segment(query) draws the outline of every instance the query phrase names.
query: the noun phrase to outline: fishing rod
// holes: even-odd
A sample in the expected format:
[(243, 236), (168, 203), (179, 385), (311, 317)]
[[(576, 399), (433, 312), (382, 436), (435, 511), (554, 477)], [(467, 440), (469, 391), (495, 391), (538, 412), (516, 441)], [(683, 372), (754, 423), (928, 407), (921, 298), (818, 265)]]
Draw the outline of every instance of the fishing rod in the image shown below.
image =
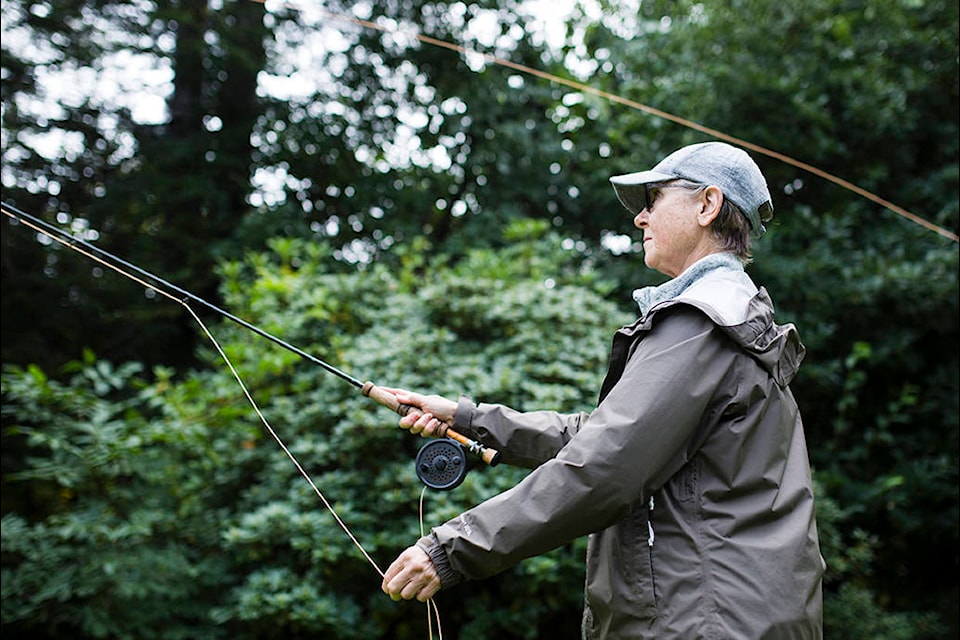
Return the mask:
[[(198, 303), (221, 316), (292, 352), (359, 389), (363, 395), (376, 401), (402, 416), (408, 415), (415, 407), (399, 402), (393, 393), (368, 381), (361, 381), (342, 370), (200, 297), (173, 284), (148, 271), (34, 216), (6, 203), (2, 203), (2, 213), (15, 221), (31, 228), (70, 248), (96, 260), (124, 276), (141, 282), (129, 272), (133, 272), (148, 280), (144, 284), (176, 300), (171, 292), (183, 297), (178, 301), (185, 305), (187, 300)], [(462, 481), (466, 471), (466, 466), (460, 454), (463, 449), (478, 456), (491, 467), (500, 463), (500, 453), (456, 431), (448, 424), (441, 421), (436, 433), (438, 438), (422, 447), (417, 457), (416, 466), (418, 477), (430, 488), (452, 489)], [(87, 251), (77, 248), (77, 244)]]

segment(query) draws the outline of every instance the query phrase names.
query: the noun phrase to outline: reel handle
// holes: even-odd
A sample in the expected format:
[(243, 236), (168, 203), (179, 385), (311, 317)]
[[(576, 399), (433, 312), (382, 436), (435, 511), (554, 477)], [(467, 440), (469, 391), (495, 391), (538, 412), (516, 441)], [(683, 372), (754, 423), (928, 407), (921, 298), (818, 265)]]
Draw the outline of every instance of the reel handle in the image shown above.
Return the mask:
[[(500, 455), (499, 451), (487, 447), (457, 432), (446, 423), (442, 423), (436, 437), (447, 437), (463, 445), (472, 453), (477, 455), (490, 466), (495, 466), (499, 463)], [(368, 381), (364, 383), (361, 389), (363, 395), (371, 398), (402, 416), (407, 415), (414, 407), (399, 402), (393, 394)]]

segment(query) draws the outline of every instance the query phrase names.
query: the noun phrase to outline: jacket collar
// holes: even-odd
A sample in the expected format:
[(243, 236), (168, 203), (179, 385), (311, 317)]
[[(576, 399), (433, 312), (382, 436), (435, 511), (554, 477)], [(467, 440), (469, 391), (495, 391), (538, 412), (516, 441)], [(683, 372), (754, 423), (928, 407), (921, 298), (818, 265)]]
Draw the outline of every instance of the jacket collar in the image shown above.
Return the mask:
[(633, 292), (633, 298), (640, 308), (641, 316), (645, 316), (652, 307), (659, 303), (676, 298), (697, 281), (707, 274), (719, 270), (744, 272), (743, 265), (737, 257), (730, 253), (715, 253), (704, 257), (693, 264), (678, 276), (666, 282), (656, 286), (650, 286), (638, 289)]

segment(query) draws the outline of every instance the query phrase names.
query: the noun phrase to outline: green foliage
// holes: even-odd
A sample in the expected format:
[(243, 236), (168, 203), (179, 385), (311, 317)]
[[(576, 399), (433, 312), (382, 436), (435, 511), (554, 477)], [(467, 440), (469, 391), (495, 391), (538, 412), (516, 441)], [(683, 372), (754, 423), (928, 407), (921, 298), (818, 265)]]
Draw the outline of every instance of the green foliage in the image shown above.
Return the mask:
[[(464, 391), (523, 407), (584, 408), (593, 401), (612, 318), (631, 313), (629, 290), (662, 278), (639, 267), (629, 220), (609, 189), (609, 175), (647, 168), (668, 151), (709, 136), (655, 115), (407, 38), (255, 2), (156, 4), (13, 0), (4, 4), (3, 72), (4, 200), (97, 236), (99, 244), (352, 371), (370, 372), (385, 382), (454, 394)], [(308, 487), (253, 415), (214, 351), (183, 310), (57, 245), (37, 243), (22, 225), (3, 224), (3, 364), (3, 394), (4, 628), (105, 634), (80, 580), (50, 581), (64, 607), (39, 584), (55, 567), (106, 556), (100, 538), (65, 537), (59, 518), (101, 522), (120, 543), (198, 572), (153, 603), (171, 637), (211, 623), (228, 636), (270, 637), (277, 623), (292, 637), (336, 633), (421, 638), (425, 617), (380, 598), (369, 566), (339, 538)], [(933, 610), (957, 635), (959, 390), (957, 244), (798, 166), (757, 153), (772, 190), (777, 217), (756, 248), (752, 276), (771, 291), (782, 320), (796, 322), (809, 352), (795, 386), (820, 491), (827, 562), (827, 625), (829, 637), (934, 636)], [(376, 3), (371, 18), (507, 58), (685, 118), (830, 172), (955, 233), (958, 227), (958, 4), (945, 1), (746, 0), (601, 2), (601, 12), (574, 6), (562, 50), (549, 52), (516, 2), (398, 2)], [(231, 325), (213, 328), (284, 439), (323, 481), (386, 563), (417, 527), (411, 467), (416, 441), (396, 433), (348, 385)], [(571, 547), (483, 585), (471, 585), (442, 613), (463, 638), (574, 628), (581, 550)], [(44, 74), (71, 68), (96, 71), (132, 52), (171, 70), (165, 122), (140, 123), (125, 105), (81, 92), (56, 102), (41, 84)], [(476, 470), (458, 490), (426, 501), (438, 521), (514, 482), (520, 470)], [(259, 92), (255, 80), (310, 77), (317, 84), (288, 97)], [(288, 58), (286, 47), (302, 45), (316, 56), (316, 78)], [(10, 554), (13, 534), (49, 551), (45, 559)], [(125, 522), (163, 522), (170, 550)], [(467, 27), (495, 14), (500, 26), (495, 45)], [(148, 376), (86, 356), (69, 368), (86, 347), (108, 362), (141, 361)], [(125, 600), (112, 633), (137, 634)], [(125, 558), (135, 576), (160, 562)], [(96, 595), (121, 593), (95, 572)], [(610, 250), (600, 239), (619, 235), (622, 249)], [(315, 34), (345, 46), (315, 47)], [(335, 568), (346, 589), (316, 567)], [(122, 74), (133, 96), (139, 74)], [(330, 12), (363, 11), (330, 2)], [(615, 299), (621, 312), (596, 302)]]
[[(258, 76), (264, 64), (264, 3), (246, 1), (221, 3), (217, 9), (204, 3), (140, 3), (117, 0), (28, 2), (15, 0), (4, 4), (3, 72), (4, 200), (203, 296), (214, 297), (218, 286), (212, 271), (235, 225), (246, 210), (251, 177), (251, 132), (263, 108), (256, 94)], [(48, 241), (39, 243), (25, 227), (9, 229), (4, 225), (4, 282), (16, 281), (16, 293), (3, 296), (3, 362), (20, 364), (37, 363), (53, 373), (87, 346), (106, 359), (183, 366), (191, 364), (196, 334), (175, 308), (158, 302), (143, 289)], [(169, 86), (156, 86), (157, 72), (171, 75)], [(108, 96), (83, 86), (107, 87)], [(137, 109), (149, 105), (154, 113), (139, 115)]]
[(890, 611), (879, 602), (874, 589), (870, 586), (879, 540), (857, 524), (859, 510), (851, 508), (844, 509), (822, 489), (822, 483), (817, 483), (817, 514), (821, 550), (827, 561), (827, 571), (825, 579), (826, 596), (824, 601), (825, 635), (862, 640), (932, 640), (949, 636), (947, 625), (933, 612)]
[[(91, 357), (66, 385), (50, 380), (37, 370), (7, 369), (3, 379), (6, 436), (25, 438), (30, 451), (23, 470), (4, 479), (27, 490), (43, 484), (62, 500), (44, 513), (9, 512), (3, 521), (4, 625), (39, 632), (67, 629), (87, 637), (135, 637), (156, 626), (170, 638), (228, 633), (232, 637), (422, 638), (424, 618), (417, 605), (393, 603), (380, 593), (377, 571), (429, 527), (514, 484), (527, 471), (472, 462), (470, 475), (455, 492), (426, 494), (422, 523), (418, 507), (421, 489), (412, 465), (420, 440), (389, 426), (397, 419), (340, 379), (229, 322), (211, 328), (272, 427), (262, 426), (212, 345), (202, 356), (209, 366), (177, 382), (160, 370), (147, 382), (133, 364), (115, 368)], [(377, 266), (359, 274), (328, 273), (325, 249), (300, 241), (276, 241), (274, 251), (224, 265), (225, 297), (238, 314), (337, 366), (375, 374), (385, 383), (452, 395), (467, 391), (489, 400), (589, 410), (603, 373), (609, 333), (629, 318), (604, 298), (602, 283), (577, 253), (562, 249), (560, 237), (524, 222), (511, 229), (512, 246), (502, 251), (474, 250), (454, 267), (442, 268), (445, 260), (399, 258), (410, 265), (396, 272)], [(583, 541), (522, 564), (498, 579), (469, 587), (465, 606), (456, 592), (439, 598), (442, 626), (453, 637), (538, 637), (552, 629), (576, 627), (580, 615)], [(323, 504), (327, 500), (372, 559), (368, 562)], [(317, 495), (274, 439), (275, 433), (320, 490)], [(138, 614), (150, 601), (159, 619)]]
[[(310, 245), (286, 242), (269, 262), (257, 257), (223, 271), (236, 274), (251, 270), (258, 275), (243, 297), (229, 299), (247, 315), (284, 322), (281, 333), (306, 350), (349, 371), (376, 372), (383, 383), (452, 395), (467, 391), (479, 397), (581, 409), (590, 406), (601, 378), (609, 332), (627, 319), (592, 288), (598, 279), (577, 254), (562, 250), (555, 234), (532, 240), (522, 234), (544, 235), (538, 225), (519, 225), (512, 233), (515, 244), (500, 252), (473, 250), (452, 268), (442, 268), (445, 258), (429, 259), (429, 247), (418, 243), (397, 252), (403, 267), (396, 272), (377, 265), (360, 274), (328, 273), (324, 262), (308, 258)], [(420, 488), (411, 465), (419, 441), (387, 427), (395, 418), (376, 410), (349, 385), (313, 366), (292, 365), (285, 376), (290, 388), (275, 388), (280, 378), (264, 366), (263, 349), (240, 331), (235, 337), (252, 349), (239, 364), (259, 392), (272, 399), (265, 410), (297, 436), (293, 452), (309, 456), (311, 472), (338, 512), (372, 556), (384, 565), (420, 534), (415, 502)], [(326, 513), (316, 515), (317, 523), (301, 528), (295, 515), (318, 509), (315, 497), (292, 480), (289, 462), (278, 458), (273, 471), (284, 481), (276, 487), (261, 486), (240, 511), (247, 515), (233, 525), (226, 539), (238, 555), (261, 561), (256, 572), (294, 571), (300, 579), (330, 581), (318, 592), (334, 594), (353, 593), (355, 601), (362, 604), (378, 583)], [(540, 594), (564, 574), (562, 586), (536, 614), (524, 603), (525, 627), (532, 634), (556, 617), (558, 611), (577, 612), (580, 601), (582, 548), (555, 551), (525, 587)], [(438, 523), (515, 482), (525, 471), (499, 467), (495, 471), (477, 466), (454, 493), (427, 496), (426, 525)], [(476, 626), (495, 623), (500, 633), (517, 633), (515, 623), (499, 613), (513, 599), (490, 595), (485, 589), (507, 589), (517, 581), (504, 577), (476, 590), (487, 608), (440, 606), (444, 629), (463, 629), (461, 637), (484, 637), (489, 629)], [(423, 632), (419, 613), (410, 622), (410, 604), (405, 609), (363, 616), (362, 637), (419, 637)], [(244, 609), (261, 585), (260, 579), (237, 588), (235, 604), (220, 611), (223, 617)], [(278, 515), (279, 500), (294, 501)]]
[[(29, 632), (36, 637), (195, 638), (204, 626), (203, 594), (221, 587), (229, 569), (216, 545), (219, 507), (207, 501), (224, 481), (213, 474), (225, 465), (211, 454), (206, 427), (182, 422), (161, 400), (162, 387), (170, 383), (161, 375), (154, 387), (144, 383), (135, 364), (114, 368), (90, 357), (66, 385), (49, 379), (37, 369), (5, 368), (3, 375), (4, 441), (21, 440), (25, 452), (19, 472), (5, 473), (2, 530), (2, 610), (4, 631)], [(6, 497), (15, 490), (18, 509)], [(204, 637), (219, 637), (217, 629), (210, 629)]]

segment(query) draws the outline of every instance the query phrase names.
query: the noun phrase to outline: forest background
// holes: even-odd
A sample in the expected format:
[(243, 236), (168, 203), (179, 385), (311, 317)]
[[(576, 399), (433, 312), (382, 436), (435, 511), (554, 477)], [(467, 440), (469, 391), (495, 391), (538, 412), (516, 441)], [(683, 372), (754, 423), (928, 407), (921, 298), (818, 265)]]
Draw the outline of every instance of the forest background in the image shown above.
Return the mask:
[[(612, 332), (634, 316), (631, 289), (662, 280), (643, 266), (638, 237), (607, 183), (610, 175), (645, 169), (680, 145), (728, 135), (774, 153), (754, 152), (769, 181), (777, 214), (748, 272), (773, 295), (781, 322), (795, 322), (809, 351), (793, 388), (802, 409), (816, 484), (824, 559), (826, 637), (852, 639), (956, 638), (958, 631), (958, 4), (952, 0), (743, 0), (587, 2), (338, 2), (2, 0), (2, 200), (150, 271), (364, 380), (533, 409), (589, 410), (596, 397)], [(523, 470), (476, 464), (454, 491), (422, 491), (412, 465), (422, 441), (395, 428), (397, 417), (336, 376), (195, 304), (270, 424), (372, 558), (365, 560), (261, 422), (212, 343), (184, 307), (39, 234), (5, 213), (2, 226), (2, 628), (5, 638), (424, 638), (429, 632), (425, 606), (386, 599), (376, 572), (427, 528), (517, 482)], [(464, 585), (437, 596), (444, 638), (577, 637), (586, 542), (579, 540), (488, 580)], [(568, 80), (551, 80), (499, 62), (508, 61)]]

